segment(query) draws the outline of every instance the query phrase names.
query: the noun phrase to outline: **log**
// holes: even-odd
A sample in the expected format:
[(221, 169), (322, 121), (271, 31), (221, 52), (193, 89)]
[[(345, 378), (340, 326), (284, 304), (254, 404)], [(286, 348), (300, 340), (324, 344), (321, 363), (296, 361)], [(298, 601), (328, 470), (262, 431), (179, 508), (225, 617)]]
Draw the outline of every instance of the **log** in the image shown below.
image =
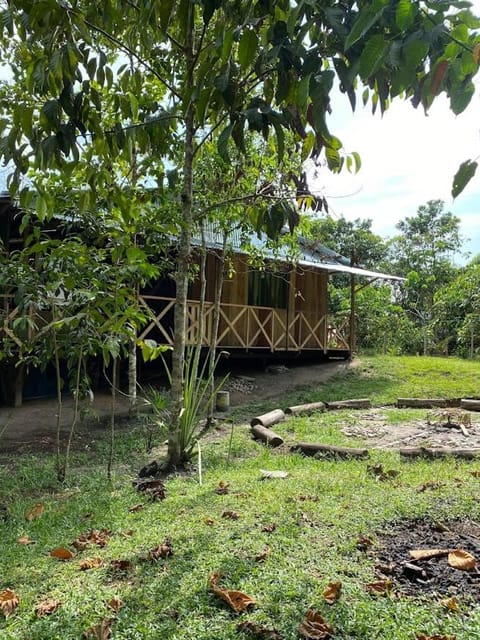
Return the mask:
[(331, 457), (335, 456), (344, 458), (348, 458), (352, 457), (357, 458), (364, 458), (369, 456), (369, 453), (367, 449), (362, 449), (336, 446), (319, 443), (310, 443), (300, 442), (291, 447), (292, 451), (300, 452), (307, 456), (320, 456)]
[(254, 438), (257, 439), (274, 448), (282, 445), (284, 441), (282, 437), (277, 434), (269, 429), (258, 424), (251, 427), (251, 431)]
[(480, 400), (478, 399), (461, 399), (460, 402), (460, 406), (461, 408), (473, 411), (480, 411)]
[(480, 448), (474, 449), (465, 449), (445, 447), (432, 449), (427, 447), (407, 447), (405, 448), (400, 448), (399, 451), (400, 456), (407, 458), (415, 458), (422, 457), (434, 459), (446, 457), (450, 456), (465, 459), (475, 459), (480, 456)]
[(268, 427), (279, 422), (284, 420), (285, 416), (284, 412), (280, 409), (276, 409), (269, 412), (259, 416), (255, 417), (251, 420), (251, 427), (258, 425), (265, 427)]
[(325, 411), (325, 403), (321, 402), (314, 402), (310, 403), (292, 406), (285, 409), (285, 414), (292, 415), (297, 415), (305, 413), (308, 413), (316, 411)]
[(338, 401), (332, 402), (327, 402), (325, 403), (328, 410), (345, 409), (349, 408), (352, 409), (362, 409), (371, 408), (372, 404), (370, 399), (351, 399), (349, 400)]
[(397, 407), (402, 408), (408, 407), (413, 408), (431, 408), (436, 407), (445, 408), (449, 405), (447, 399), (443, 398), (397, 398)]

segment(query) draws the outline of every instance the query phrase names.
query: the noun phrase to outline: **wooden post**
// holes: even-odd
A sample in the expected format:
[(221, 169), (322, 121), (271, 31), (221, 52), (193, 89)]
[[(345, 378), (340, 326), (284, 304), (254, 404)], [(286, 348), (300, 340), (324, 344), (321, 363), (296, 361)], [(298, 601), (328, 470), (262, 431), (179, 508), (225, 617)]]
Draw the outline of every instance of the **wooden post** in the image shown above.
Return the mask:
[[(355, 322), (356, 304), (355, 276), (351, 273), (350, 280), (350, 311), (349, 332), (350, 354), (352, 358), (356, 349), (356, 322)], [(351, 266), (353, 266), (355, 261), (355, 253), (356, 252), (352, 251), (351, 256)]]

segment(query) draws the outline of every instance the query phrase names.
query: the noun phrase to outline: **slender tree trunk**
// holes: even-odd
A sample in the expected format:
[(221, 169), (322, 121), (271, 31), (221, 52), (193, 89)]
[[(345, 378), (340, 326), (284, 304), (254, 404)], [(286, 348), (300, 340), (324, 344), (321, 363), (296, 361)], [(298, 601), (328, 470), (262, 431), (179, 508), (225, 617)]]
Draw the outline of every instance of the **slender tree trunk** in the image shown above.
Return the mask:
[(108, 480), (112, 480), (112, 475), (115, 441), (115, 426), (116, 404), (118, 361), (115, 357), (112, 360), (112, 376), (111, 399), (110, 422), (110, 439), (107, 466), (107, 476)]
[(136, 329), (132, 327), (133, 334), (129, 341), (128, 350), (128, 384), (129, 406), (129, 416), (132, 417), (135, 415), (137, 404), (137, 354), (136, 333)]
[[(63, 404), (62, 395), (62, 384), (60, 368), (60, 362), (58, 349), (57, 336), (55, 326), (52, 327), (52, 340), (54, 352), (54, 361), (56, 381), (57, 406), (56, 421), (56, 460), (57, 480), (62, 483), (65, 479), (65, 470), (61, 460), (61, 425)], [(56, 320), (55, 306), (53, 306), (53, 319)]]
[(80, 355), (78, 360), (76, 373), (75, 384), (74, 411), (66, 448), (65, 452), (63, 472), (65, 480), (67, 477), (71, 447), (79, 413), (79, 392), (81, 372), (83, 360), (82, 354)]
[[(181, 197), (181, 213), (182, 223), (178, 244), (176, 264), (176, 302), (174, 310), (174, 345), (172, 355), (172, 382), (171, 393), (173, 409), (168, 441), (167, 466), (174, 467), (182, 462), (183, 453), (181, 449), (180, 434), (180, 418), (184, 402), (184, 367), (185, 359), (188, 280), (191, 252), (191, 240), (193, 225), (193, 174), (195, 119), (195, 103), (191, 97), (186, 111), (184, 125), (184, 132), (185, 140), (183, 166), (183, 187)], [(194, 71), (195, 61), (193, 47), (194, 9), (193, 3), (189, 3), (189, 12), (185, 45), (186, 80), (185, 85), (189, 90), (195, 86), (194, 79)]]

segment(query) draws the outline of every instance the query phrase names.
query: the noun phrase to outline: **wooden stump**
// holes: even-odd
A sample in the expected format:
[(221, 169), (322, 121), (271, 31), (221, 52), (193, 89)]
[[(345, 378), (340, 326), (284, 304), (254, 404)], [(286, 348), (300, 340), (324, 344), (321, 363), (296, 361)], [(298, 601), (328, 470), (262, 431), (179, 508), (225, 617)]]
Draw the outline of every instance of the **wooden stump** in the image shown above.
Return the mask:
[(444, 398), (397, 398), (397, 407), (402, 408), (432, 408), (437, 407), (444, 408), (448, 406), (448, 401)]
[(324, 411), (326, 407), (325, 408), (325, 403), (321, 402), (313, 402), (315, 403), (310, 403), (292, 406), (285, 409), (285, 414), (292, 415), (296, 415), (314, 412), (315, 411)]
[(407, 458), (416, 458), (423, 457), (432, 459), (436, 459), (450, 456), (465, 459), (475, 459), (480, 457), (480, 449), (464, 449), (444, 447), (435, 449), (426, 447), (408, 447), (399, 449), (400, 456)]
[(370, 399), (352, 399), (348, 400), (329, 402), (325, 403), (328, 410), (347, 409), (361, 409), (372, 408), (372, 404)]
[(264, 427), (268, 427), (279, 422), (284, 420), (285, 416), (284, 412), (280, 409), (276, 409), (269, 412), (259, 416), (253, 418), (250, 423), (253, 428), (256, 425), (260, 425)]
[(251, 426), (251, 432), (254, 438), (257, 439), (274, 448), (282, 445), (284, 441), (282, 437), (277, 434), (269, 429), (258, 424)]
[(349, 458), (353, 457), (356, 458), (365, 458), (369, 456), (369, 453), (367, 449), (362, 449), (336, 446), (319, 443), (310, 443), (300, 442), (291, 447), (292, 451), (300, 452), (307, 456), (317, 456)]
[(460, 403), (460, 407), (467, 410), (474, 411), (480, 411), (480, 400), (478, 399), (461, 399)]

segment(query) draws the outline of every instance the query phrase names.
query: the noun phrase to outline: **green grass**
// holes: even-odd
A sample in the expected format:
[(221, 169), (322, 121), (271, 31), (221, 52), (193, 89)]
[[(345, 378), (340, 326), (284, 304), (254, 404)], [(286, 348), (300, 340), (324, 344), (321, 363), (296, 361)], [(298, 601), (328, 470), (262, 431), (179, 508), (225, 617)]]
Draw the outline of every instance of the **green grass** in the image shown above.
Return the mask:
[[(480, 481), (469, 473), (480, 465), (452, 460), (402, 463), (394, 453), (375, 451), (369, 461), (332, 461), (308, 459), (296, 454), (269, 450), (251, 440), (246, 425), (235, 424), (228, 465), (229, 435), (218, 435), (203, 444), (203, 485), (199, 485), (197, 476), (171, 476), (166, 483), (167, 495), (165, 501), (150, 503), (131, 486), (134, 473), (145, 460), (139, 430), (119, 432), (116, 471), (112, 485), (105, 481), (103, 445), (76, 458), (69, 487), (56, 486), (53, 462), (47, 457), (12, 458), (11, 465), (0, 469), (0, 504), (7, 506), (9, 518), (1, 527), (0, 591), (11, 587), (20, 597), (20, 606), (9, 618), (0, 618), (1, 640), (77, 640), (88, 627), (111, 615), (104, 603), (115, 594), (125, 602), (113, 626), (113, 639), (232, 640), (247, 637), (236, 629), (238, 623), (248, 619), (278, 630), (284, 640), (299, 639), (298, 626), (308, 608), (316, 608), (334, 625), (337, 639), (414, 640), (417, 632), (451, 634), (458, 640), (480, 639), (480, 606), (463, 601), (461, 614), (448, 614), (435, 599), (375, 598), (365, 592), (364, 585), (374, 579), (373, 558), (355, 548), (359, 534), (377, 540), (378, 531), (401, 519), (423, 517), (441, 521), (457, 517), (480, 518)], [(379, 404), (390, 403), (399, 395), (448, 395), (473, 395), (480, 366), (455, 360), (408, 358), (369, 358), (359, 367), (318, 389), (303, 389), (291, 395), (292, 400), (367, 397)], [(321, 427), (314, 416), (285, 422), (280, 428), (294, 430), (296, 438), (311, 439), (321, 430), (323, 441), (343, 443), (338, 424), (353, 412), (324, 415)], [(113, 533), (107, 546), (83, 551), (66, 563), (49, 556), (50, 549), (70, 544), (81, 532), (107, 527)], [(252, 612), (236, 615), (208, 589), (208, 576), (220, 570), (224, 587), (244, 591), (258, 601)], [(366, 472), (372, 461), (401, 471), (393, 482), (379, 482)], [(155, 563), (144, 560), (148, 551), (169, 537), (175, 555)], [(334, 606), (324, 603), (321, 592), (331, 580), (342, 580), (342, 597)], [(38, 619), (33, 612), (37, 603), (49, 597), (63, 602), (53, 615)], [(112, 559), (129, 559), (134, 569), (124, 577), (113, 574), (108, 565)], [(80, 558), (97, 556), (105, 560), (102, 568), (84, 572), (77, 569)], [(260, 469), (283, 469), (290, 475), (285, 480), (262, 480)], [(417, 492), (419, 485), (440, 478), (445, 484), (435, 491)], [(28, 522), (24, 514), (37, 503), (44, 504), (44, 514)], [(229, 493), (220, 496), (214, 491), (220, 481), (229, 482)], [(37, 543), (21, 547), (16, 540), (27, 533)], [(254, 557), (268, 545), (271, 552), (262, 563)], [(228, 509), (239, 513), (236, 521), (221, 516)], [(144, 501), (144, 508), (132, 513), (129, 508)], [(264, 525), (276, 524), (273, 533), (263, 532)], [(416, 380), (419, 371), (430, 379)]]

